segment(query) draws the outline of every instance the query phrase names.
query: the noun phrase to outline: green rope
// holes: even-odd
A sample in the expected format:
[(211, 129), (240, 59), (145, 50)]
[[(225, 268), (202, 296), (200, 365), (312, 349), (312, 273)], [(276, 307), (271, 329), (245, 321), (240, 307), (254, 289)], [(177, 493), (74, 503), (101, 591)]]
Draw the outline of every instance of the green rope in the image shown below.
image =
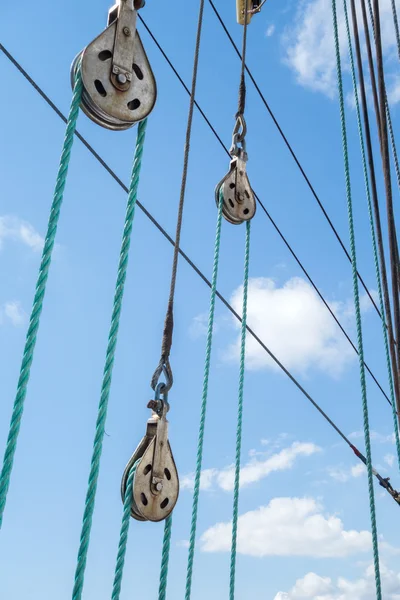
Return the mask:
[(161, 563), (160, 576), (159, 591), (158, 600), (165, 600), (166, 594), (168, 571), (169, 561), (170, 547), (172, 527), (172, 516), (169, 516), (165, 522), (163, 542), (162, 549), (162, 556)]
[(82, 88), (82, 84), (80, 68), (78, 68), (75, 79), (74, 88), (66, 129), (51, 209), (38, 276), (33, 304), (24, 350), (16, 394), (13, 409), (0, 479), (0, 529), (2, 522), (18, 439), (35, 347), (51, 261), (52, 255), (66, 182), (74, 136), (79, 110)]
[(397, 183), (400, 192), (400, 168), (395, 141), (392, 123), (388, 102), (386, 97), (385, 101), (386, 103), (386, 112), (389, 132), (391, 143), (394, 163), (395, 167)]
[[(374, 258), (375, 270), (379, 296), (381, 314), (385, 315), (383, 295), (375, 231), (373, 214), (365, 151), (364, 137), (362, 125), (357, 84), (357, 83), (349, 22), (347, 6), (347, 1), (343, 0), (346, 27), (353, 85), (360, 145), (368, 209), (370, 226)], [(384, 319), (381, 320), (385, 348), (388, 376), (393, 417), (396, 446), (399, 468), (400, 470), (400, 442), (393, 381), (389, 349), (387, 330)]]
[[(123, 574), (126, 552), (131, 513), (133, 484), (136, 471), (140, 461), (139, 459), (132, 468), (129, 474), (125, 491), (123, 513), (115, 572), (112, 595), (111, 600), (119, 600), (120, 596)], [(169, 557), (172, 525), (172, 516), (169, 516), (165, 522), (160, 575), (160, 579), (158, 600), (165, 600), (166, 596)]]
[(345, 116), (339, 40), (336, 7), (336, 0), (332, 0), (333, 23), (337, 69), (337, 77), (339, 97), (341, 126), (347, 202), (352, 266), (354, 300), (356, 317), (358, 350), (359, 354), (360, 378), (362, 397), (364, 434), (365, 439), (368, 479), (369, 498), (373, 549), (377, 600), (382, 600), (378, 542), (376, 521), (371, 448), (368, 409), (363, 346), (361, 313), (358, 286), (356, 252), (350, 177), (350, 172), (347, 143), (346, 121)]
[(123, 296), (127, 270), (131, 233), (135, 210), (147, 120), (139, 123), (129, 192), (127, 202), (127, 207), (121, 248), (118, 269), (111, 322), (100, 399), (99, 403), (92, 457), (80, 540), (72, 599), (77, 600), (81, 599), (84, 581), (84, 576), (87, 558), (95, 501), (105, 427), (112, 375)]
[(240, 367), (239, 372), (238, 414), (237, 419), (236, 448), (235, 473), (233, 509), (230, 572), (230, 600), (234, 600), (235, 592), (235, 582), (237, 543), (238, 510), (239, 496), (241, 456), (242, 432), (243, 402), (245, 362), (245, 354), (247, 323), (247, 306), (248, 292), (249, 270), (250, 237), (251, 227), (251, 222), (247, 220), (246, 225), (245, 260), (244, 265), (243, 295), (241, 333)]
[(127, 482), (124, 499), (123, 513), (118, 550), (115, 572), (112, 595), (112, 600), (119, 600), (121, 588), (123, 573), (126, 551), (131, 514), (132, 498), (133, 482), (137, 467), (141, 460), (137, 460), (130, 471)]
[(197, 453), (197, 457), (193, 498), (190, 537), (188, 556), (185, 596), (185, 600), (190, 600), (191, 594), (195, 542), (197, 523), (198, 503), (199, 497), (204, 437), (206, 412), (208, 395), (208, 390), (214, 321), (216, 292), (220, 247), (222, 215), (223, 195), (221, 189), (218, 210), (215, 241), (213, 266), (208, 326), (206, 348), (201, 409)]
[(397, 47), (399, 59), (400, 61), (400, 34), (398, 20), (396, 6), (395, 0), (391, 0), (392, 11), (395, 30), (396, 36)]

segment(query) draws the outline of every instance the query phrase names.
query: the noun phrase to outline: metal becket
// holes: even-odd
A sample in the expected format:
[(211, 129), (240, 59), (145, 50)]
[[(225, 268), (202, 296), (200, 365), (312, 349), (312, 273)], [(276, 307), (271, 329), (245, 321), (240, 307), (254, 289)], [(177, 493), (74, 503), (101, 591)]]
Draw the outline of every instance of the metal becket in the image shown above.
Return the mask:
[[(222, 213), (225, 219), (232, 224), (240, 224), (253, 218), (256, 211), (256, 204), (255, 197), (250, 185), (246, 170), (247, 155), (246, 151), (245, 138), (247, 128), (243, 116), (239, 116), (236, 121), (232, 139), (232, 145), (230, 149), (230, 153), (232, 158), (229, 171), (217, 186), (215, 192), (216, 203), (218, 207), (219, 205), (222, 193)], [(241, 147), (237, 146), (241, 143)]]
[(121, 495), (124, 502), (128, 477), (132, 468), (136, 463), (136, 470), (134, 478), (132, 495), (131, 516), (139, 521), (153, 521), (157, 522), (165, 519), (170, 515), (176, 504), (179, 493), (179, 480), (177, 471), (168, 438), (168, 422), (166, 417), (169, 407), (166, 394), (160, 399), (163, 383), (157, 386), (155, 399), (149, 402), (148, 407), (152, 409), (153, 413), (147, 424), (146, 433), (126, 466), (122, 479), (121, 490)]
[(83, 88), (82, 93), (81, 108), (90, 119), (107, 129), (116, 130), (127, 129), (147, 117), (154, 107), (157, 95), (156, 82), (136, 27), (137, 11), (143, 4), (142, 0), (119, 0), (109, 11), (107, 28), (86, 47), (74, 60), (71, 67), (71, 82), (74, 86), (76, 71), (81, 63)]

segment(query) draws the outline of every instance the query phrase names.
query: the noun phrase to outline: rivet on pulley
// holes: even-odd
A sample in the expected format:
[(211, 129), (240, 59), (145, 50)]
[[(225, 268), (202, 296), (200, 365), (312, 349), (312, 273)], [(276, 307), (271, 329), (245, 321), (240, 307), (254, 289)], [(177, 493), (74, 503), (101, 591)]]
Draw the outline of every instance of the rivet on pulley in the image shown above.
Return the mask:
[(121, 490), (121, 496), (124, 501), (129, 474), (132, 468), (136, 463), (136, 470), (134, 478), (132, 495), (131, 516), (139, 521), (162, 521), (170, 515), (176, 504), (179, 493), (179, 480), (177, 471), (168, 438), (168, 423), (166, 416), (169, 409), (167, 394), (162, 392), (164, 384), (160, 383), (156, 389), (155, 399), (149, 402), (148, 407), (152, 409), (153, 413), (147, 424), (146, 433), (126, 466), (122, 479)]
[(83, 87), (81, 106), (86, 115), (99, 125), (111, 130), (125, 130), (148, 116), (154, 107), (157, 95), (156, 82), (136, 27), (137, 11), (144, 4), (138, 0), (118, 0), (117, 4), (112, 7), (109, 11), (107, 28), (76, 57), (71, 67), (71, 81), (73, 86), (77, 69), (81, 60), (81, 67)]

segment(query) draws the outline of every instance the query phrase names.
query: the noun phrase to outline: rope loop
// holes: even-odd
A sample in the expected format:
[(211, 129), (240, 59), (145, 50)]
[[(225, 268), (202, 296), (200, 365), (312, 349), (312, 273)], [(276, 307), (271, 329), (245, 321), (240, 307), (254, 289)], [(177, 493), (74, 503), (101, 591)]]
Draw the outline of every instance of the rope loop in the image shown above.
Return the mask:
[[(151, 382), (151, 386), (153, 390), (157, 393), (157, 389), (161, 386), (161, 393), (165, 394), (169, 392), (173, 384), (173, 377), (172, 370), (170, 364), (169, 359), (166, 359), (162, 356), (158, 365), (152, 377)], [(166, 382), (159, 382), (160, 378), (163, 374)]]

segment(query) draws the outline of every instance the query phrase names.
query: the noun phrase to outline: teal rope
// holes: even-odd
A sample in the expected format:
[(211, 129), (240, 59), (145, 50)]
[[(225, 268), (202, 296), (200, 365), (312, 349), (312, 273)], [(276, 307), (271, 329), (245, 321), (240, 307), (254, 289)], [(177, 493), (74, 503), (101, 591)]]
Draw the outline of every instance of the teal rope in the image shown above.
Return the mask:
[(373, 549), (377, 600), (382, 600), (378, 542), (376, 521), (371, 448), (367, 396), (365, 373), (361, 314), (358, 285), (355, 238), (350, 178), (350, 171), (348, 154), (346, 124), (340, 54), (336, 6), (336, 0), (332, 0), (333, 23), (337, 69), (337, 75), (340, 109), (340, 114), (346, 189), (352, 266), (354, 300), (356, 317), (358, 350), (359, 354), (360, 378), (362, 397), (364, 434), (365, 439), (368, 479), (369, 498)]
[(204, 372), (201, 409), (199, 429), (195, 478), (192, 511), (188, 558), (185, 596), (185, 600), (190, 600), (191, 594), (195, 542), (197, 523), (198, 506), (204, 437), (206, 412), (208, 395), (208, 390), (214, 321), (216, 292), (220, 249), (222, 215), (223, 195), (221, 190), (220, 196), (216, 229), (212, 278), (209, 313)]
[(123, 514), (121, 526), (119, 543), (112, 594), (112, 600), (119, 600), (121, 588), (126, 551), (131, 513), (132, 499), (133, 483), (136, 470), (141, 460), (138, 460), (133, 466), (130, 471), (127, 482), (124, 499)]
[(127, 207), (118, 270), (110, 329), (100, 398), (89, 478), (80, 540), (72, 599), (77, 600), (81, 599), (84, 581), (84, 576), (87, 558), (95, 501), (107, 412), (119, 324), (126, 277), (129, 251), (131, 234), (135, 210), (140, 171), (141, 167), (147, 119), (139, 123), (129, 192), (127, 202)]
[(66, 182), (74, 136), (79, 110), (82, 88), (82, 84), (80, 68), (77, 68), (72, 99), (69, 112), (63, 146), (50, 214), (39, 271), (29, 326), (27, 334), (14, 405), (13, 409), (0, 479), (0, 528), (1, 528), (7, 497), (23, 412), (38, 331), (52, 255)]
[(248, 292), (249, 270), (250, 238), (251, 228), (251, 222), (247, 220), (246, 225), (245, 258), (244, 265), (243, 296), (241, 330), (241, 343), (240, 358), (239, 381), (238, 406), (236, 444), (235, 473), (233, 508), (232, 531), (231, 556), (230, 567), (230, 600), (234, 600), (235, 591), (236, 556), (237, 552), (237, 535), (238, 513), (240, 477), (242, 433), (243, 409), (244, 375), (245, 369), (245, 355), (247, 324), (247, 306)]
[(392, 11), (395, 30), (396, 36), (397, 47), (399, 59), (400, 61), (400, 34), (398, 20), (396, 6), (395, 0), (391, 0)]
[(170, 549), (171, 536), (172, 528), (172, 516), (169, 516), (165, 522), (163, 542), (162, 549), (162, 556), (161, 563), (160, 576), (159, 591), (158, 600), (165, 600), (166, 594), (168, 572)]
[[(374, 258), (375, 270), (379, 296), (381, 314), (385, 316), (384, 304), (378, 255), (370, 190), (365, 152), (364, 136), (363, 132), (360, 109), (354, 60), (346, 0), (343, 1), (346, 27), (353, 85), (356, 109), (357, 120), (361, 151), (364, 178), (368, 208), (370, 226)], [(389, 349), (387, 330), (384, 319), (382, 319), (382, 327), (385, 350), (392, 409), (398, 462), (400, 470), (400, 442), (393, 381)]]

